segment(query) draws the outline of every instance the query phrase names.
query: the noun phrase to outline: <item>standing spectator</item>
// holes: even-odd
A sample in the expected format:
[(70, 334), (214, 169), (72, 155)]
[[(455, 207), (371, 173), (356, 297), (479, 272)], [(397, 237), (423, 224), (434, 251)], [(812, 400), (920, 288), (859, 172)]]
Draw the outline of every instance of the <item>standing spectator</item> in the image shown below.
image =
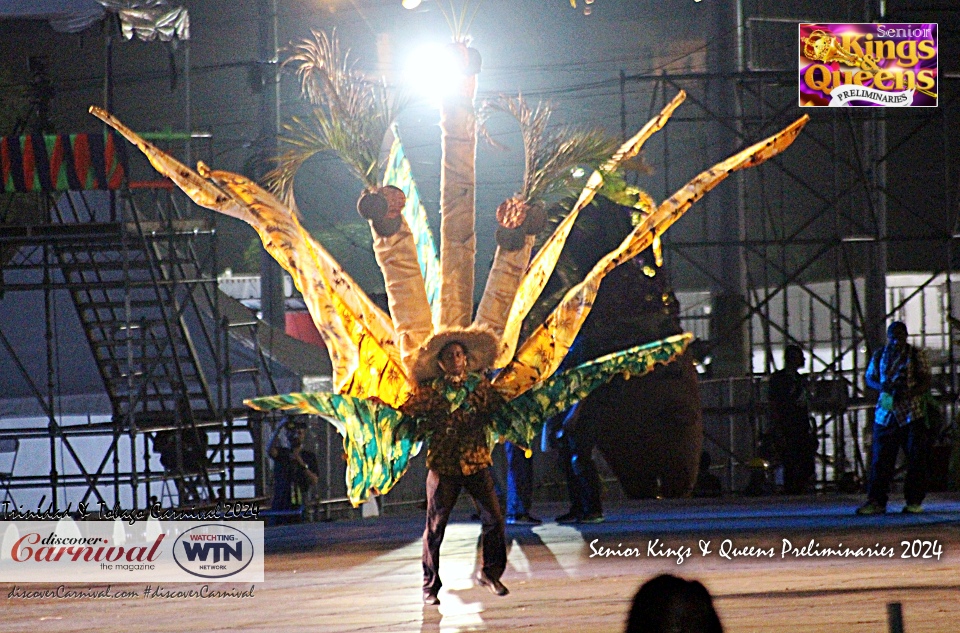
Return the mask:
[(807, 376), (799, 373), (805, 362), (804, 352), (798, 345), (786, 345), (784, 353), (784, 368), (771, 374), (768, 389), (771, 429), (778, 455), (784, 469), (784, 493), (789, 494), (801, 494), (805, 492), (814, 473), (817, 439), (811, 423), (808, 405), (809, 399)]
[[(577, 403), (566, 413), (555, 432), (555, 441), (564, 470), (571, 510), (555, 519), (560, 524), (579, 523), (602, 523), (604, 519), (601, 500), (602, 486), (598, 470), (592, 455), (596, 442), (596, 431), (590, 421), (580, 422), (578, 413), (581, 403)], [(545, 433), (552, 427), (545, 425)]]
[(698, 474), (693, 493), (693, 497), (720, 497), (723, 493), (722, 482), (717, 476), (711, 473), (712, 459), (708, 451), (702, 450), (699, 465)]
[(893, 321), (887, 329), (887, 344), (873, 355), (866, 372), (865, 381), (867, 386), (879, 392), (874, 418), (871, 467), (867, 502), (856, 511), (861, 515), (885, 514), (889, 491), (899, 451), (902, 447), (906, 456), (906, 474), (904, 484), (905, 505), (902, 512), (911, 514), (922, 512), (922, 503), (927, 491), (927, 466), (930, 438), (925, 409), (926, 401), (924, 397), (929, 389), (931, 380), (929, 365), (925, 354), (907, 342), (908, 332), (906, 325), (900, 321)]
[[(565, 478), (571, 510), (554, 519), (561, 524), (586, 523), (600, 523), (605, 520), (602, 507), (602, 484), (596, 464), (593, 458), (593, 451), (597, 443), (596, 421), (589, 417), (582, 419), (578, 413), (582, 405), (582, 400), (565, 412), (546, 421), (542, 433), (542, 447), (545, 452), (553, 449), (557, 450)], [(588, 346), (587, 335), (581, 330), (560, 366), (561, 370), (578, 364), (587, 360)], [(597, 390), (601, 394), (593, 397), (602, 397), (602, 390)]]
[(319, 480), (318, 460), (315, 454), (304, 447), (307, 430), (306, 422), (287, 416), (272, 438), (268, 451), (269, 456), (274, 460), (274, 493), (270, 511), (276, 513), (275, 523), (289, 523), (296, 513), (301, 512), (312, 488)]

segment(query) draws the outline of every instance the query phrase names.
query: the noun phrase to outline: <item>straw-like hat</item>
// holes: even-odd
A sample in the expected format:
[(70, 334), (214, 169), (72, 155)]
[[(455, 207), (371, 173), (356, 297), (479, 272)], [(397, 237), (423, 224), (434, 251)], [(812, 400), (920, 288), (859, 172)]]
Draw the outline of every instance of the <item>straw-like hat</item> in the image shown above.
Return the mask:
[(498, 341), (496, 335), (487, 327), (472, 325), (466, 328), (449, 328), (434, 334), (427, 339), (417, 352), (413, 365), (412, 374), (418, 384), (442, 375), (442, 371), (439, 365), (439, 354), (447, 344), (454, 342), (459, 343), (464, 347), (467, 355), (467, 371), (474, 372), (483, 371), (492, 367), (497, 355)]

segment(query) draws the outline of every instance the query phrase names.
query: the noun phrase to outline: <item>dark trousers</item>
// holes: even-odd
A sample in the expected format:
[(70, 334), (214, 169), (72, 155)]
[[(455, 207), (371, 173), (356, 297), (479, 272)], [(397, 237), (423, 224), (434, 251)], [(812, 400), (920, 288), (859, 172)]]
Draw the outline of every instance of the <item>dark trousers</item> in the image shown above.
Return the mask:
[[(785, 435), (785, 446), (782, 461), (784, 468), (784, 493), (789, 494), (801, 494), (805, 492), (811, 479), (815, 473), (815, 464), (817, 445), (817, 438), (809, 431), (809, 427), (805, 424), (802, 426), (798, 424), (795, 429), (788, 429)], [(806, 418), (802, 421), (806, 423)]]
[(529, 514), (529, 509), (532, 503), (533, 475), (532, 458), (527, 458), (523, 449), (510, 442), (504, 444), (507, 462), (507, 515), (513, 517)]
[(506, 567), (506, 550), (504, 518), (496, 495), (494, 481), (489, 467), (469, 476), (440, 475), (433, 470), (428, 470), (426, 485), (427, 511), (423, 543), (422, 563), (424, 576), (423, 585), (424, 592), (436, 594), (442, 586), (439, 574), (439, 553), (450, 514), (463, 488), (471, 495), (480, 512), (482, 527), (480, 540), (481, 568), (488, 577), (495, 580), (500, 578)]
[(895, 471), (897, 457), (902, 446), (906, 456), (906, 474), (904, 482), (904, 496), (907, 504), (921, 504), (927, 492), (927, 465), (929, 449), (929, 432), (922, 421), (916, 421), (902, 427), (892, 423), (884, 426), (874, 425), (870, 479), (868, 490), (868, 498), (882, 506), (886, 505), (890, 487)]
[(579, 407), (574, 407), (564, 421), (564, 429), (558, 440), (558, 447), (565, 474), (572, 512), (581, 516), (602, 513), (601, 496), (601, 481), (592, 455), (596, 442), (594, 434), (586, 421), (576, 419)]

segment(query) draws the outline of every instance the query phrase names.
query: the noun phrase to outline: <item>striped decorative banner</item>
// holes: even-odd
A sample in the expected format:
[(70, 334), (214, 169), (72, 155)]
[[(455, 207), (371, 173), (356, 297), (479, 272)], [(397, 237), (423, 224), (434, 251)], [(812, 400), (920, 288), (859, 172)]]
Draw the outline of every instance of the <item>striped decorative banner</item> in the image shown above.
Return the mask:
[(0, 138), (0, 169), (2, 169), (3, 189), (5, 193), (105, 189), (120, 189), (125, 176), (127, 161), (123, 144), (117, 142), (114, 133), (102, 134), (40, 135)]

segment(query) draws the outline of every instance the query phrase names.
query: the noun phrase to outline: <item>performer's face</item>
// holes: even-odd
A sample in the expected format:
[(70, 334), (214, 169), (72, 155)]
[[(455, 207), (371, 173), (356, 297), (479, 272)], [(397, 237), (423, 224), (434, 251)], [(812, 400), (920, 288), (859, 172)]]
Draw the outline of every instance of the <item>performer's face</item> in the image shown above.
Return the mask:
[(466, 372), (467, 364), (467, 355), (463, 346), (458, 343), (450, 343), (444, 347), (439, 356), (439, 363), (442, 370), (449, 376), (460, 376)]

